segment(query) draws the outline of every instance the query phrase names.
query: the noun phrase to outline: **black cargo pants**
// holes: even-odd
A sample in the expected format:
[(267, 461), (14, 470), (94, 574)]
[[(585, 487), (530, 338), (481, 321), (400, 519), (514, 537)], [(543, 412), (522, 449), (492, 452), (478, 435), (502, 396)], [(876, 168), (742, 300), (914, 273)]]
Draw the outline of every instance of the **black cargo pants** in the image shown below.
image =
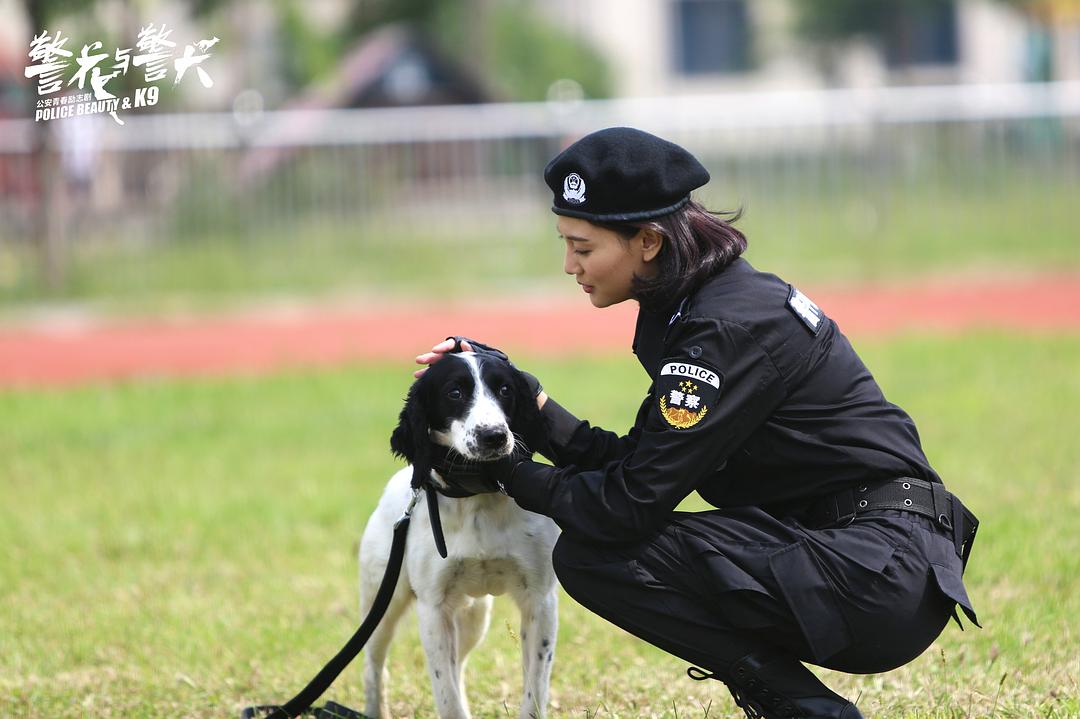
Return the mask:
[(813, 530), (790, 518), (778, 519), (755, 507), (692, 513), (674, 512), (669, 523), (653, 538), (637, 545), (616, 547), (585, 544), (564, 532), (553, 552), (554, 568), (565, 591), (582, 605), (629, 632), (685, 660), (725, 678), (732, 663), (761, 650), (789, 656), (778, 668), (805, 686), (808, 681), (831, 694), (800, 662), (806, 662), (851, 673), (878, 673), (906, 664), (921, 654), (940, 633), (958, 603), (972, 621), (976, 620), (961, 580), (962, 567), (952, 539), (929, 520), (906, 511), (882, 510), (859, 514), (849, 526)]

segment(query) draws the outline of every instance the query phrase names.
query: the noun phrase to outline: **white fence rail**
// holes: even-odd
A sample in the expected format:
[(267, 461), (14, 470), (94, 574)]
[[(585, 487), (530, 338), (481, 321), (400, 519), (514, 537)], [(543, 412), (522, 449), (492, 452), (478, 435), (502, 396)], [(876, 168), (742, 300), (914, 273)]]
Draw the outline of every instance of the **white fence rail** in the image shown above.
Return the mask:
[[(126, 115), (122, 127), (111, 122), (99, 135), (102, 151), (230, 149), (289, 146), (348, 146), (467, 141), (492, 141), (526, 137), (555, 137), (579, 135), (607, 126), (629, 125), (666, 135), (744, 129), (830, 127), (887, 124), (912, 124), (1080, 117), (1080, 82), (1061, 83), (932, 86), (751, 93), (550, 103), (528, 103), (406, 108), (267, 112), (258, 114), (204, 113)], [(10, 120), (0, 122), (0, 153), (26, 153), (32, 148), (32, 120)]]
[[(546, 161), (573, 139), (604, 126), (631, 125), (668, 137), (699, 155), (714, 177), (703, 198), (719, 208), (743, 205), (789, 219), (777, 232), (795, 237), (809, 224), (826, 220), (841, 198), (856, 199), (869, 215), (880, 215), (881, 203), (917, 205), (930, 216), (941, 216), (958, 195), (968, 197), (1042, 185), (1052, 188), (1043, 207), (998, 208), (1002, 212), (1042, 212), (1079, 236), (1069, 195), (1080, 187), (1080, 82), (786, 92), (623, 100), (421, 108), (261, 113), (122, 114), (123, 127), (104, 116), (63, 119), (37, 125), (27, 120), (0, 120), (0, 253), (48, 242), (51, 254), (62, 257), (74, 248), (107, 244), (162, 245), (185, 241), (254, 243), (288, 226), (362, 236), (367, 243), (394, 242), (394, 235), (453, 239), (476, 229), (514, 237), (550, 219), (542, 213), (551, 200), (540, 176)], [(40, 133), (49, 135), (44, 163), (33, 150)], [(295, 232), (298, 248), (312, 233)], [(876, 224), (869, 221), (863, 234), (872, 235)], [(0, 254), (0, 292), (4, 281)]]

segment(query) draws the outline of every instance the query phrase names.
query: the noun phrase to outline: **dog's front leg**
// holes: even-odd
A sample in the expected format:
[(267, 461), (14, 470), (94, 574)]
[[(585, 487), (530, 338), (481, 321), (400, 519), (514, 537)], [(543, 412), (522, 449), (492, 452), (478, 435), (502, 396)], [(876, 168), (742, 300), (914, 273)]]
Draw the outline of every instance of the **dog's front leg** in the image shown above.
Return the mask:
[(458, 649), (458, 639), (452, 608), (425, 601), (418, 601), (417, 606), (420, 634), (427, 658), (437, 711), (440, 719), (471, 719), (466, 699), (459, 684)]
[(524, 595), (517, 598), (521, 613), (521, 638), (524, 678), (524, 689), (519, 719), (542, 719), (545, 715), (558, 626), (556, 593), (554, 589), (543, 595)]

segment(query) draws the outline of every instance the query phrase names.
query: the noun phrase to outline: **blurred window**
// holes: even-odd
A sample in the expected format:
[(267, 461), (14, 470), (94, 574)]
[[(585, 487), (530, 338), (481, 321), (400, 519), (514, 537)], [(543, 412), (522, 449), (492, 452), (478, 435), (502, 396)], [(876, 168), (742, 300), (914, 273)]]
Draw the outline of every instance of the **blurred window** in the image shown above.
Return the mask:
[(749, 69), (749, 26), (746, 0), (675, 0), (673, 4), (675, 19), (674, 26), (675, 36), (674, 40), (675, 66), (679, 73), (686, 75), (741, 72)]
[(891, 24), (885, 36), (885, 57), (887, 65), (891, 67), (926, 64), (955, 64), (958, 60), (958, 28), (956, 3), (952, 0), (940, 0), (933, 2), (902, 4), (896, 22)]

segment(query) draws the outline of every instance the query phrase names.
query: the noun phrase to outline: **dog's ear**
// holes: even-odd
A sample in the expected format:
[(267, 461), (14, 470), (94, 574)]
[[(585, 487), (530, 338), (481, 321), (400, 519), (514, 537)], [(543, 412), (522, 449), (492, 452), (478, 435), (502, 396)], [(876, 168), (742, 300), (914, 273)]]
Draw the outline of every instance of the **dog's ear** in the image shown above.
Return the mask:
[(391, 449), (394, 454), (407, 460), (413, 467), (412, 487), (418, 487), (429, 479), (432, 463), (428, 421), (422, 405), (421, 397), (423, 384), (421, 378), (411, 386), (399, 416), (399, 421), (390, 438)]
[(424, 422), (418, 396), (418, 380), (409, 389), (399, 416), (398, 424), (391, 434), (390, 441), (390, 447), (393, 454), (410, 462), (414, 451), (414, 426)]
[(520, 372), (514, 371), (514, 388), (517, 399), (514, 418), (512, 424), (513, 430), (522, 437), (529, 450), (548, 456), (550, 449), (547, 424), (538, 407), (532, 390), (528, 383)]

